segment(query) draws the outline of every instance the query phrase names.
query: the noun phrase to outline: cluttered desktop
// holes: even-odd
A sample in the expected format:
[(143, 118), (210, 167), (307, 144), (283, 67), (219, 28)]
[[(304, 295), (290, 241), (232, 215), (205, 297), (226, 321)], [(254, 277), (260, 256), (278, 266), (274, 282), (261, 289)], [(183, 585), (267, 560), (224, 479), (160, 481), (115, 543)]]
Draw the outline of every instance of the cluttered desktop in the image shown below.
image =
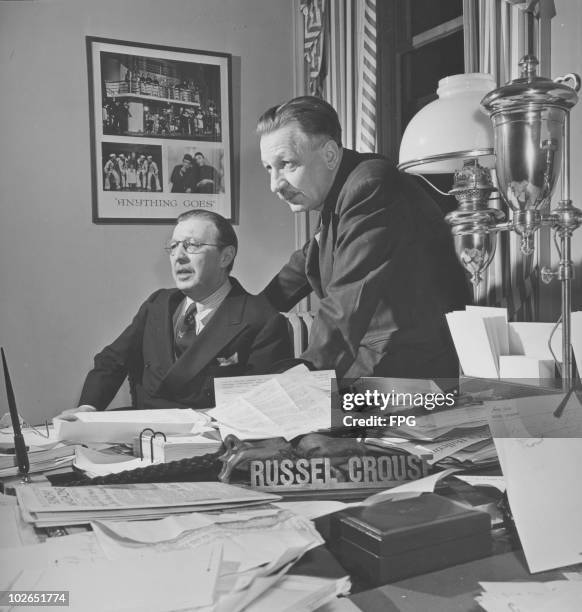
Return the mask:
[[(4, 369), (13, 422), (3, 419), (1, 466), (3, 605), (39, 605), (39, 601), (76, 610), (478, 610), (544, 610), (550, 601), (561, 601), (560, 610), (571, 610), (580, 601), (582, 532), (579, 528), (580, 492), (575, 471), (581, 460), (582, 408), (578, 391), (565, 393), (555, 386), (463, 376), (455, 389), (441, 392), (435, 381), (368, 379), (338, 384), (332, 371), (312, 372), (301, 365), (282, 374), (216, 379), (217, 407), (202, 411), (178, 409), (81, 413), (74, 422), (55, 418), (52, 423), (31, 427), (18, 417), (17, 402), (3, 353)], [(443, 405), (429, 410), (424, 405), (441, 399)]]

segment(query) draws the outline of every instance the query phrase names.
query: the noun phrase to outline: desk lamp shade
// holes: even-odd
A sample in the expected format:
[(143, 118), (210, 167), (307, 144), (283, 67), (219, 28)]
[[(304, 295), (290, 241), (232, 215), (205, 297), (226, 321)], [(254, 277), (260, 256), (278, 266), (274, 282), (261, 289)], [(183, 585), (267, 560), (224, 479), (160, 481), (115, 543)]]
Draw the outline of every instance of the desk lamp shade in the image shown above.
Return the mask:
[(469, 274), (474, 287), (476, 302), (479, 295), (478, 286), (483, 277), (483, 273), (493, 258), (496, 248), (496, 223), (504, 216), (501, 210), (488, 207), (488, 199), (494, 188), (490, 170), (495, 164), (493, 127), (489, 118), (480, 105), (482, 98), (497, 86), (490, 74), (469, 73), (446, 77), (439, 81), (438, 99), (429, 104), (413, 117), (402, 138), (399, 159), (399, 169), (412, 174), (454, 174), (454, 184), (449, 194), (454, 196), (459, 204), (457, 209), (446, 216), (447, 220), (451, 226), (458, 257)]
[(481, 165), (488, 168), (494, 167), (495, 161), (493, 146), (493, 129), (489, 118), (480, 105), (482, 98), (489, 92), (495, 88), (496, 84), (491, 75), (482, 73), (469, 73), (446, 77), (440, 80), (437, 92), (439, 98), (420, 110), (409, 123), (402, 138), (399, 156), (399, 169), (416, 174), (438, 174), (453, 173), (462, 168), (466, 160), (478, 158)]

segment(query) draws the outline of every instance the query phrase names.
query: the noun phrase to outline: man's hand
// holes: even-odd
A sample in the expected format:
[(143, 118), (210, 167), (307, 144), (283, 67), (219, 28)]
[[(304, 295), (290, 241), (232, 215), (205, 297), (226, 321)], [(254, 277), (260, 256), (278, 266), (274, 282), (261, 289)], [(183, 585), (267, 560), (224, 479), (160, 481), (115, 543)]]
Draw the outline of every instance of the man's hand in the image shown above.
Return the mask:
[(77, 414), (81, 412), (95, 412), (96, 408), (92, 406), (88, 405), (83, 405), (78, 407), (70, 409), (65, 410), (54, 418), (59, 418), (68, 421), (74, 421), (78, 419)]

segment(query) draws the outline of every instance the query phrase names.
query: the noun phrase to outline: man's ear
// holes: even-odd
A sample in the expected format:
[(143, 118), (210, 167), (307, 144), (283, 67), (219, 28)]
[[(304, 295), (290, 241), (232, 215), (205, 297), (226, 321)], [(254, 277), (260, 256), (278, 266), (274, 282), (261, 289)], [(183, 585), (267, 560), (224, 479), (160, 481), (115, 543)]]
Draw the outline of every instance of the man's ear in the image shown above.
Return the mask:
[(230, 245), (223, 248), (221, 254), (221, 267), (226, 268), (231, 264), (235, 257), (236, 253), (234, 246)]
[(334, 170), (337, 166), (339, 162), (341, 157), (340, 148), (338, 144), (331, 138), (324, 146), (323, 152), (324, 154), (324, 158), (329, 169)]

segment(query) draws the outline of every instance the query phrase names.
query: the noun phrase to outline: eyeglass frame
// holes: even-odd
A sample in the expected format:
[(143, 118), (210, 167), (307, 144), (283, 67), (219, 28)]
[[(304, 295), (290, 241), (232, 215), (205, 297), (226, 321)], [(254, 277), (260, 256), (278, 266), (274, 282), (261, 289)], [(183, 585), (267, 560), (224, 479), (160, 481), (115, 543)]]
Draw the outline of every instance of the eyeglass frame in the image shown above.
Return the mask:
[[(220, 248), (224, 248), (229, 245), (221, 243), (208, 243), (198, 242), (191, 238), (188, 239), (171, 241), (168, 245), (164, 246), (164, 250), (171, 256), (175, 253), (179, 245), (181, 244), (187, 254), (197, 254), (202, 252), (202, 246), (212, 246)], [(189, 250), (189, 248), (193, 248), (196, 250)]]

